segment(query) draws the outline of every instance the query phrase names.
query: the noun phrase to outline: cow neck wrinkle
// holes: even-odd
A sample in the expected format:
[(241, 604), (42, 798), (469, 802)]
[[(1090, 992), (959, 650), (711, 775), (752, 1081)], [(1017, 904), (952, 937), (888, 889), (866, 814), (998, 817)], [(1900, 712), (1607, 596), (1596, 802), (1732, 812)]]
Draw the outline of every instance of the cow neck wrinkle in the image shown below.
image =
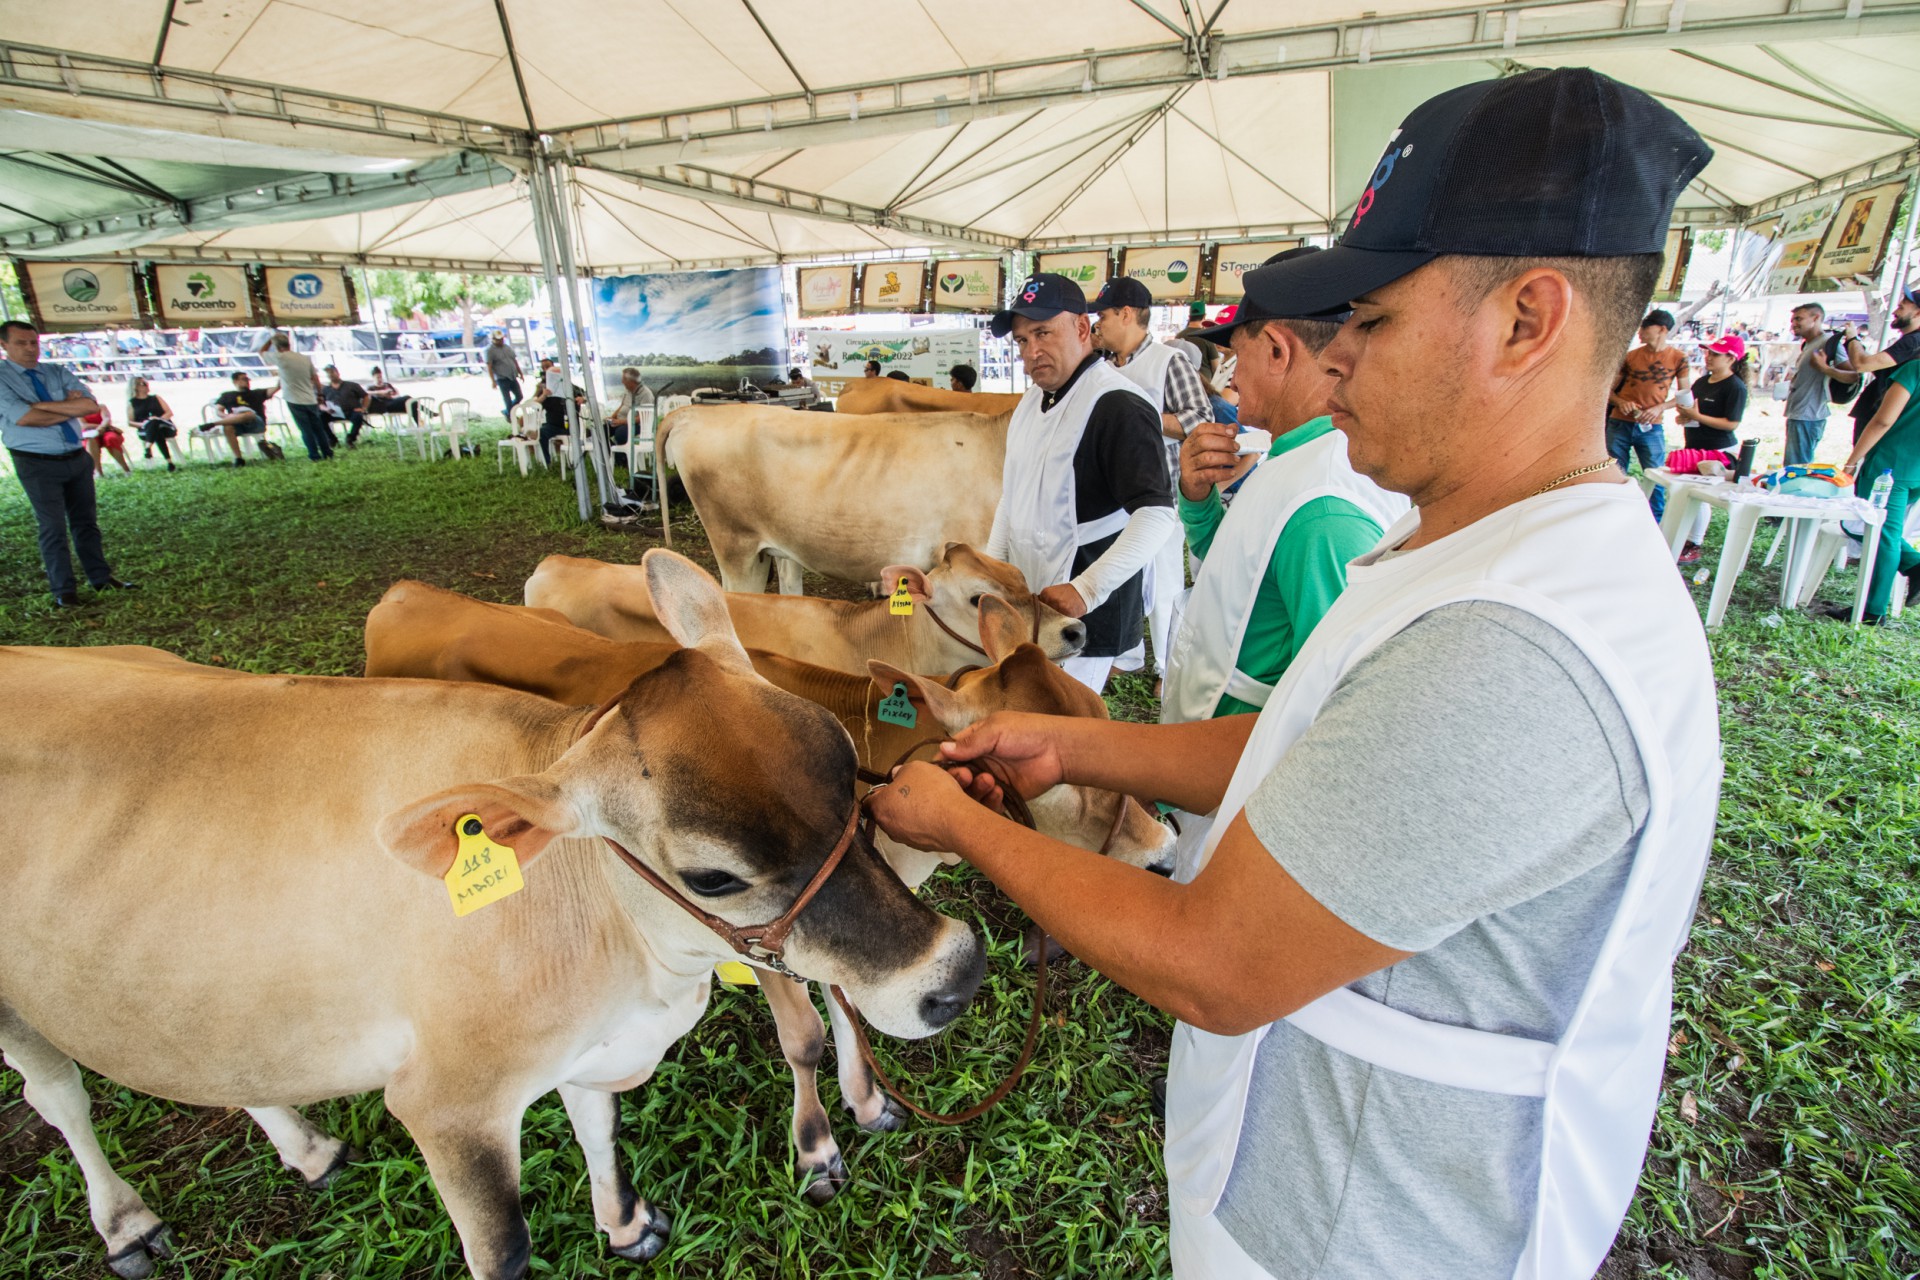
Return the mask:
[(861, 676), (787, 660), (769, 666), (780, 678), (774, 684), (827, 710), (852, 737), (861, 771), (870, 771), (879, 754), (917, 731), (878, 720), (878, 700), (882, 695), (869, 676)]

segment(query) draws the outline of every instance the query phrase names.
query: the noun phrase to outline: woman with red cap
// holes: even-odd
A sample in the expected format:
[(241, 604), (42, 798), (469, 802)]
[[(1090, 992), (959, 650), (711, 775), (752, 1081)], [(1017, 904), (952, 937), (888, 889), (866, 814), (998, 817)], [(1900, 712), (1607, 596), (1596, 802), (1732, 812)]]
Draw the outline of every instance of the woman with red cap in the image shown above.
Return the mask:
[[(1738, 448), (1737, 429), (1747, 407), (1749, 363), (1743, 338), (1728, 332), (1704, 349), (1707, 372), (1691, 384), (1692, 403), (1680, 403), (1675, 412), (1684, 426), (1684, 442), (1686, 449), (1706, 449), (1731, 452)], [(1701, 558), (1701, 546), (1711, 515), (1711, 508), (1700, 503), (1678, 564), (1692, 564)]]

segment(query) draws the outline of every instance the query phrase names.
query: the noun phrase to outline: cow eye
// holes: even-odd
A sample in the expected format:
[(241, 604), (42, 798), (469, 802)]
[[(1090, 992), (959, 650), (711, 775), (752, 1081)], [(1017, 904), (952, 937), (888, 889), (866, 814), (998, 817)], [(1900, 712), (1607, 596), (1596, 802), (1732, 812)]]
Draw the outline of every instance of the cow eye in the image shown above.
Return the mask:
[(983, 594), (975, 594), (970, 599), (970, 606), (977, 609), (983, 598)]
[(721, 897), (733, 895), (746, 890), (749, 886), (736, 876), (721, 870), (702, 870), (682, 873), (681, 879), (695, 893), (704, 897)]

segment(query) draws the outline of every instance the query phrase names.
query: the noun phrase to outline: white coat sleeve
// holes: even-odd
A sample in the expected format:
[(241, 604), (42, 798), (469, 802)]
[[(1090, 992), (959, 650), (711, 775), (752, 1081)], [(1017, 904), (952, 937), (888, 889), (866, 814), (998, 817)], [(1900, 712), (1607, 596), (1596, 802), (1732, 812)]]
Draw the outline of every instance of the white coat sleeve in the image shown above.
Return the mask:
[[(988, 556), (1001, 560), (1009, 559), (1009, 537), (1006, 520), (1006, 506), (1004, 498), (997, 504), (987, 545), (985, 551)], [(1038, 590), (1046, 584), (1040, 584), (1032, 589)]]
[(1152, 561), (1168, 538), (1178, 536), (1180, 527), (1176, 510), (1169, 506), (1145, 506), (1132, 511), (1126, 525), (1109, 548), (1070, 583), (1085, 600), (1089, 611), (1100, 606), (1120, 587)]

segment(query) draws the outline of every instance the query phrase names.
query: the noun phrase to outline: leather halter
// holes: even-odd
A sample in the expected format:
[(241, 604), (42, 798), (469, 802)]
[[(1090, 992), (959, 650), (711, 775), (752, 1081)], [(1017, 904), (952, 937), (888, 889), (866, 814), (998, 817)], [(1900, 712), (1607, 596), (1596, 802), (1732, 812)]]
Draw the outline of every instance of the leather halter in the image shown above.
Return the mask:
[[(916, 607), (923, 609), (939, 629), (949, 637), (969, 650), (982, 656), (990, 656), (981, 645), (959, 633), (944, 621), (934, 609), (929, 598), (928, 603)], [(1029, 642), (1037, 644), (1040, 630), (1040, 610), (1041, 604), (1037, 596), (1030, 596), (1030, 601), (1033, 625)]]

